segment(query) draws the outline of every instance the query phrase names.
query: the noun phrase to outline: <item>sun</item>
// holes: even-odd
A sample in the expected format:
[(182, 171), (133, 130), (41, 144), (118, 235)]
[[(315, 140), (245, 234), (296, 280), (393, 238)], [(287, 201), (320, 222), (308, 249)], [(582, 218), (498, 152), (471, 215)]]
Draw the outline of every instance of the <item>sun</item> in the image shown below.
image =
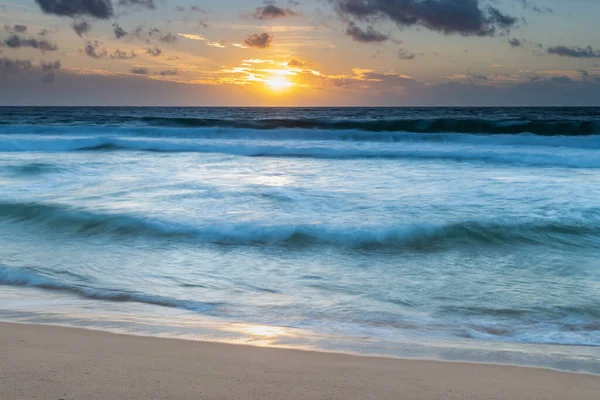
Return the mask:
[(276, 76), (265, 80), (266, 85), (271, 89), (275, 91), (282, 91), (291, 87), (295, 85), (283, 76)]

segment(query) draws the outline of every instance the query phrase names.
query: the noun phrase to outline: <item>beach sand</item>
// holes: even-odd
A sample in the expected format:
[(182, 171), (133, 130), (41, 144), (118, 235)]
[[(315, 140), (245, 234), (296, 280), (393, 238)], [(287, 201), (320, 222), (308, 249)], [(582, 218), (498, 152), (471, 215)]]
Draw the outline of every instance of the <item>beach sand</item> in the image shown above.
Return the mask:
[(202, 342), (132, 336), (61, 327), (0, 323), (0, 400), (28, 399), (63, 400), (128, 399), (382, 399), (598, 399), (600, 395), (600, 376), (566, 373), (540, 369), (507, 366), (380, 358)]

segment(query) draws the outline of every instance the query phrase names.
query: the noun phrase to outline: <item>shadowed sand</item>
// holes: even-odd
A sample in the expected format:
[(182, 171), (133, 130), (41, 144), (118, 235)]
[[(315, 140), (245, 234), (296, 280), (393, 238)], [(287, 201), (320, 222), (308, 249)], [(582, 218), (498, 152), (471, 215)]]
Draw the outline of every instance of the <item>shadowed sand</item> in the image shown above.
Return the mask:
[(0, 323), (0, 400), (29, 399), (68, 400), (130, 399), (384, 399), (597, 399), (600, 392), (600, 376), (564, 373), (548, 370), (505, 366), (392, 359), (253, 347), (225, 344), (119, 335), (78, 329), (47, 326)]

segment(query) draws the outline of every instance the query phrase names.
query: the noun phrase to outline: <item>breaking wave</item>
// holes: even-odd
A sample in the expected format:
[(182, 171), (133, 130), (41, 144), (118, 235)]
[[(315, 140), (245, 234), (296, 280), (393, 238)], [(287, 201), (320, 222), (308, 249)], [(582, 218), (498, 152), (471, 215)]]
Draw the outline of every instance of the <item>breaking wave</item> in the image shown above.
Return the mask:
[(148, 294), (140, 292), (120, 289), (101, 289), (61, 281), (30, 269), (24, 269), (5, 266), (0, 265), (0, 285), (25, 286), (70, 293), (86, 298), (99, 300), (123, 302), (132, 302), (184, 309), (191, 311), (202, 312), (209, 312), (219, 305), (218, 304), (201, 302), (194, 300), (183, 300)]
[(75, 234), (89, 235), (100, 234), (135, 236), (169, 237), (215, 244), (232, 245), (265, 245), (304, 246), (327, 245), (366, 248), (401, 249), (406, 248), (429, 249), (463, 246), (498, 246), (519, 244), (536, 245), (600, 246), (600, 224), (585, 224), (575, 221), (533, 221), (529, 223), (474, 221), (451, 222), (439, 224), (412, 224), (400, 226), (329, 226), (322, 224), (271, 224), (259, 222), (238, 223), (228, 225), (179, 223), (147, 218), (141, 216), (95, 212), (62, 205), (37, 203), (1, 202), (0, 207), (0, 220), (49, 226), (53, 229)]

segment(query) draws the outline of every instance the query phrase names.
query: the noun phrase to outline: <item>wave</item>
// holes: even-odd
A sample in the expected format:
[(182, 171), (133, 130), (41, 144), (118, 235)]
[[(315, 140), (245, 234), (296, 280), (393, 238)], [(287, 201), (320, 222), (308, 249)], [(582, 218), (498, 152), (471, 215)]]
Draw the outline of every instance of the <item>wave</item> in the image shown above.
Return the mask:
[(265, 141), (259, 142), (208, 141), (171, 139), (135, 138), (70, 137), (49, 139), (24, 139), (17, 141), (0, 141), (0, 151), (34, 151), (57, 152), (84, 151), (114, 151), (119, 150), (161, 152), (182, 152), (215, 153), (254, 157), (282, 157), (340, 159), (366, 159), (370, 158), (393, 159), (421, 159), (487, 162), (485, 163), (542, 166), (555, 166), (573, 168), (600, 168), (600, 158), (594, 150), (572, 150), (556, 151), (552, 149), (524, 148), (509, 146), (502, 148), (487, 146), (479, 147), (475, 146), (389, 145), (378, 144), (374, 145), (315, 145), (309, 146), (299, 143), (281, 144)]
[(455, 133), (510, 134), (528, 133), (551, 136), (556, 135), (574, 136), (585, 135), (591, 135), (600, 133), (600, 125), (596, 121), (574, 120), (542, 120), (538, 121), (508, 120), (492, 120), (468, 118), (407, 119), (351, 120), (292, 119), (272, 119), (238, 120), (196, 118), (142, 117), (132, 117), (132, 121), (138, 121), (152, 126), (201, 128), (211, 127), (268, 130), (287, 128), (300, 129), (335, 130), (358, 130), (374, 132), (396, 132), (400, 131), (422, 133), (450, 132)]
[[(425, 111), (411, 117), (409, 113), (405, 117), (382, 112), (369, 118), (361, 119), (359, 114), (338, 115), (332, 110), (330, 118), (304, 118), (281, 116), (274, 118), (260, 118), (261, 114), (234, 113), (218, 118), (205, 118), (181, 115), (177, 116), (161, 115), (157, 112), (153, 115), (136, 115), (98, 114), (90, 113), (65, 116), (44, 115), (33, 118), (15, 116), (15, 121), (5, 120), (1, 125), (8, 127), (19, 123), (35, 127), (47, 125), (72, 127), (77, 126), (100, 127), (104, 126), (115, 127), (166, 127), (191, 129), (198, 128), (220, 128), (266, 130), (297, 129), (338, 131), (343, 130), (354, 130), (370, 132), (454, 133), (492, 134), (517, 134), (528, 133), (544, 136), (582, 136), (600, 134), (600, 122), (595, 111), (582, 116), (574, 115), (566, 115), (561, 118), (556, 118), (557, 113), (542, 115), (528, 115), (523, 111), (513, 115), (499, 115), (495, 118), (487, 118), (468, 116), (437, 117), (427, 118)], [(215, 112), (203, 115), (219, 114)]]
[(328, 245), (367, 249), (431, 249), (464, 246), (502, 246), (519, 244), (532, 245), (600, 246), (600, 224), (574, 221), (535, 221), (523, 223), (476, 221), (451, 222), (440, 224), (414, 224), (395, 226), (329, 226), (322, 224), (290, 224), (238, 223), (227, 225), (221, 223), (193, 225), (146, 218), (142, 216), (104, 213), (78, 209), (63, 205), (36, 203), (0, 202), (0, 219), (12, 222), (47, 225), (53, 229), (75, 234), (93, 235), (146, 236), (195, 241), (223, 245), (260, 245), (305, 246)]
[(20, 176), (31, 176), (40, 175), (57, 172), (61, 172), (62, 168), (54, 164), (37, 162), (28, 163), (19, 165), (10, 165), (0, 168), (0, 170), (5, 170), (15, 175)]
[(26, 150), (29, 142), (48, 142), (49, 136), (54, 136), (59, 140), (96, 140), (145, 138), (149, 140), (164, 139), (224, 139), (284, 141), (333, 141), (356, 142), (409, 143), (449, 143), (483, 145), (524, 146), (568, 147), (588, 149), (600, 149), (600, 135), (582, 136), (567, 136), (563, 135), (543, 136), (528, 133), (487, 135), (468, 133), (431, 133), (425, 134), (405, 131), (387, 132), (372, 132), (356, 130), (327, 130), (293, 129), (264, 130), (256, 129), (206, 128), (192, 129), (143, 127), (100, 127), (78, 126), (38, 126), (34, 128), (20, 125), (7, 128), (0, 128), (0, 150), (9, 151)]
[(28, 269), (24, 269), (5, 266), (0, 265), (0, 285), (21, 286), (26, 286), (49, 290), (71, 293), (85, 298), (109, 301), (142, 303), (154, 305), (184, 309), (191, 311), (207, 313), (215, 309), (220, 304), (203, 302), (192, 300), (182, 300), (119, 289), (107, 289), (95, 288), (64, 282), (41, 273)]

